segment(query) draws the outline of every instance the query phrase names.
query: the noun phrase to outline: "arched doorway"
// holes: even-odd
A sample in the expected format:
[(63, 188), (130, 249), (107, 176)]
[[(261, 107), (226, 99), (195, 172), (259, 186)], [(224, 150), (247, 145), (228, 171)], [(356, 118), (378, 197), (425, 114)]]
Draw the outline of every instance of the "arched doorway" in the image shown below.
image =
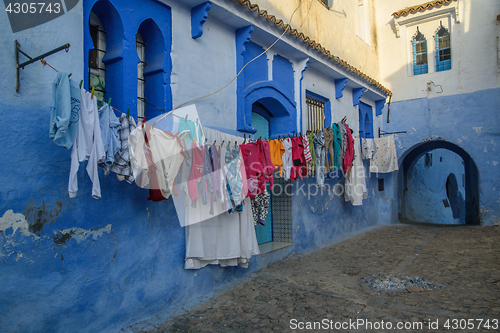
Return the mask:
[(407, 173), (406, 188), (404, 193), (405, 197), (405, 216), (406, 220), (415, 222), (437, 224), (465, 224), (465, 171), (463, 159), (456, 153), (446, 149), (435, 149), (426, 152), (411, 166)]
[(443, 224), (480, 224), (479, 207), (479, 189), (478, 185), (479, 177), (477, 166), (467, 152), (460, 147), (450, 142), (442, 140), (433, 140), (418, 144), (407, 150), (400, 159), (400, 170), (398, 176), (399, 198), (399, 212), (400, 222), (408, 221)]

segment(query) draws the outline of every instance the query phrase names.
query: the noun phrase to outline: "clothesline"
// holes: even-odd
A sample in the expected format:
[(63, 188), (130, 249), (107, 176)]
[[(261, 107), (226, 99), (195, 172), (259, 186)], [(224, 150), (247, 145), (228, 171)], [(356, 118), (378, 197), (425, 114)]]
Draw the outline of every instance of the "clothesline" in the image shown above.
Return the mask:
[[(40, 60), (43, 66), (45, 66), (47, 65), (56, 72), (60, 72), (58, 70), (49, 64), (46, 60), (42, 59)], [(149, 102), (144, 99), (144, 102), (156, 108), (165, 113), (167, 113), (171, 111), (168, 111), (164, 110)], [(127, 113), (129, 112), (125, 113), (114, 107), (110, 105), (111, 108), (116, 111), (123, 114), (129, 114)], [(100, 99), (96, 96), (96, 99), (101, 102), (104, 103), (106, 102)], [(182, 118), (181, 117), (174, 114), (171, 115), (178, 118)], [(145, 117), (146, 116), (141, 117), (138, 116), (137, 118), (142, 118), (144, 121)], [(71, 76), (71, 73), (68, 75)], [(134, 120), (138, 120), (136, 119), (134, 118)]]
[[(144, 102), (156, 108), (165, 113), (169, 113), (173, 116), (178, 118), (182, 118), (171, 111), (167, 111), (151, 103), (144, 99)], [(47, 65), (52, 69), (57, 72), (59, 72), (58, 70), (49, 64), (46, 60), (42, 59), (40, 60), (43, 66)], [(110, 105), (109, 105), (111, 109), (112, 109), (122, 114), (129, 114), (129, 112), (126, 113)], [(140, 117), (144, 123), (145, 117), (146, 116), (139, 117), (138, 115), (137, 119), (136, 119), (132, 117), (132, 118), (137, 121)], [(317, 129), (315, 132), (314, 130), (310, 131), (309, 130), (305, 133), (307, 134), (307, 132), (317, 133), (321, 130)], [(97, 100), (103, 103), (107, 103), (106, 102), (100, 99), (96, 96)], [(345, 122), (346, 118), (345, 116), (340, 122)], [(299, 132), (293, 134), (293, 136), (298, 136)], [(287, 135), (283, 135), (283, 139), (285, 139)], [(278, 139), (280, 139), (282, 135), (279, 135)], [(291, 137), (289, 133), (288, 135), (289, 139)], [(302, 136), (302, 132), (300, 132), (300, 136)], [(68, 75), (71, 76), (71, 74)], [(269, 140), (271, 140), (270, 137)]]

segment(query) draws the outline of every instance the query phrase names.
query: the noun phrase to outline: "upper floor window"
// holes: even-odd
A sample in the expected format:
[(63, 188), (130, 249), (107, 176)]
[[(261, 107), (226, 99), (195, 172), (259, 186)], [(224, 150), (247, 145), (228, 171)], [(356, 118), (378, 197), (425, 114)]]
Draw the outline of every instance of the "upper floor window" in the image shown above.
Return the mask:
[(416, 35), (412, 38), (413, 54), (413, 74), (416, 75), (424, 74), (428, 73), (427, 45), (427, 42), (424, 35), (419, 31), (418, 26)]
[(367, 5), (365, 0), (357, 0), (357, 19), (356, 30), (358, 37), (359, 37), (366, 42), (369, 43), (368, 19), (368, 10)]
[(441, 24), (440, 27), (435, 36), (436, 44), (436, 72), (447, 70), (451, 69), (451, 53), (450, 38), (450, 34), (446, 28)]
[(309, 131), (324, 130), (325, 114), (325, 102), (321, 100), (308, 96), (306, 96), (307, 116), (307, 130)]

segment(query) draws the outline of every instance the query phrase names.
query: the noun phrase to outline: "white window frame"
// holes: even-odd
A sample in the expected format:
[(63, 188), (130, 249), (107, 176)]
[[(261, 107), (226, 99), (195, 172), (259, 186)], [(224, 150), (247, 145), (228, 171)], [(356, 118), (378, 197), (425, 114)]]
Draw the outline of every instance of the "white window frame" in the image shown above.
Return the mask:
[[(454, 23), (458, 23), (458, 19), (456, 7), (452, 7), (438, 10), (431, 9), (424, 13), (416, 14), (408, 18), (402, 19), (395, 19), (396, 33), (397, 38), (401, 37), (405, 39), (407, 64), (407, 76), (415, 76), (413, 72), (413, 47), (412, 40), (418, 26), (422, 34), (426, 36), (427, 42), (428, 72), (426, 74), (416, 75), (418, 76), (436, 73), (436, 61), (435, 32), (442, 22), (444, 27), (449, 31), (450, 36), (451, 51), (453, 55), (453, 35)], [(453, 56), (452, 58), (452, 70), (453, 66)]]
[(369, 14), (370, 0), (356, 0), (356, 34), (358, 37), (369, 45), (371, 45), (370, 36), (370, 25)]

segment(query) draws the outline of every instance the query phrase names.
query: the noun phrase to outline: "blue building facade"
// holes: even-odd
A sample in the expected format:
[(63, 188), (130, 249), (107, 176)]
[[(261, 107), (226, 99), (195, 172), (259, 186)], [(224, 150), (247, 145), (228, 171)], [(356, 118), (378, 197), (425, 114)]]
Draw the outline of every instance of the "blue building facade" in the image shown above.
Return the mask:
[[(147, 190), (100, 174), (102, 199), (91, 198), (91, 184), (83, 168), (78, 172), (79, 192), (77, 198), (69, 199), (67, 192), (70, 152), (53, 144), (47, 135), (55, 71), (36, 62), (20, 72), (20, 91), (15, 93), (13, 81), (15, 70), (13, 55), (14, 40), (18, 40), (22, 50), (33, 57), (65, 43), (72, 44), (68, 52), (60, 52), (45, 58), (56, 70), (72, 73), (72, 79), (83, 82), (85, 89), (99, 88), (101, 96), (119, 110), (149, 119), (193, 99), (209, 94), (226, 85), (241, 71), (240, 75), (224, 89), (211, 96), (195, 101), (202, 124), (232, 134), (251, 135), (257, 131), (252, 124), (252, 111), (269, 121), (269, 138), (303, 132), (307, 129), (306, 98), (311, 97), (324, 102), (324, 126), (345, 118), (355, 133), (377, 137), (378, 127), (389, 131), (412, 127), (407, 136), (397, 136), (397, 147), (401, 164), (432, 127), (430, 138), (438, 143), (425, 149), (443, 148), (438, 137), (455, 138), (467, 135), (461, 146), (472, 158), (464, 160), (466, 170), (476, 170), (476, 178), (469, 178), (467, 193), (480, 193), (474, 201), (479, 213), (471, 213), (470, 219), (490, 223), (498, 220), (498, 189), (481, 185), (499, 180), (496, 157), (498, 90), (484, 91), (469, 95), (391, 103), (391, 124), (386, 124), (387, 108), (384, 101), (392, 93), (377, 82), (315, 44), (289, 32), (265, 54), (259, 57), (283, 32), (284, 26), (269, 22), (240, 3), (224, 1), (130, 0), (83, 0), (59, 18), (31, 29), (13, 33), (6, 19), (0, 20), (2, 64), (3, 75), (0, 86), (5, 93), (0, 104), (6, 127), (1, 153), (0, 258), (2, 292), (0, 296), (1, 326), (3, 332), (65, 332), (69, 330), (83, 332), (113, 332), (144, 321), (155, 324), (219, 292), (223, 287), (249, 279), (253, 272), (293, 254), (307, 253), (331, 244), (339, 237), (381, 224), (397, 223), (399, 211), (398, 196), (403, 172), (381, 176), (387, 183), (381, 192), (376, 175), (367, 178), (368, 195), (362, 206), (354, 207), (331, 191), (319, 192), (312, 178), (293, 184), (291, 198), (291, 221), (292, 245), (252, 258), (248, 269), (211, 266), (195, 271), (184, 270), (185, 246), (184, 229), (180, 227), (172, 200), (155, 203), (146, 200)], [(465, 125), (480, 108), (490, 110), (473, 119), (482, 126), (482, 133), (459, 126), (434, 127), (453, 119)], [(422, 123), (418, 112), (425, 104), (433, 123)], [(340, 179), (339, 175), (331, 175), (325, 182), (331, 190)], [(416, 161), (424, 152), (410, 155)]]

